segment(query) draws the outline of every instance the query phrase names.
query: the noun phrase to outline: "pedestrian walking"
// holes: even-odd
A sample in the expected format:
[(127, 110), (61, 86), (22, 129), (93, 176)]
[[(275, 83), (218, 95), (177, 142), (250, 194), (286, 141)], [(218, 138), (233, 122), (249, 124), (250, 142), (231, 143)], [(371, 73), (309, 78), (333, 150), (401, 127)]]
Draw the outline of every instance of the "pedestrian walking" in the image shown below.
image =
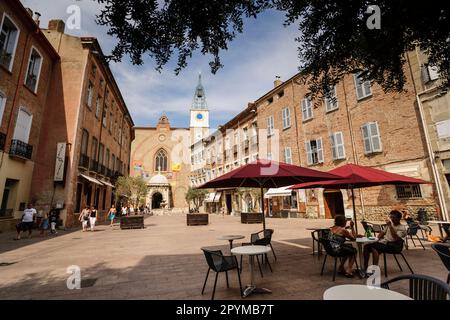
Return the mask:
[(17, 225), (16, 226), (17, 233), (17, 237), (13, 239), (18, 240), (20, 240), (22, 232), (27, 231), (28, 231), (28, 238), (31, 238), (34, 222), (36, 218), (37, 213), (35, 209), (33, 207), (31, 203), (29, 203), (22, 216), (21, 222)]
[(84, 233), (87, 229), (88, 224), (90, 215), (90, 210), (89, 206), (86, 205), (85, 207), (80, 214), (79, 219), (79, 220), (82, 224), (82, 230)]
[(95, 231), (95, 225), (97, 217), (97, 210), (95, 206), (91, 206), (89, 222), (90, 224), (90, 229), (91, 231)]
[(56, 227), (59, 215), (58, 214), (57, 210), (53, 209), (50, 212), (49, 219), (51, 230), (51, 234), (53, 234), (57, 235)]
[(117, 211), (114, 204), (112, 204), (108, 214), (109, 216), (110, 222), (111, 220), (110, 225), (110, 227), (113, 227), (114, 220), (116, 215)]
[(41, 220), (41, 223), (39, 224), (40, 234), (41, 237), (46, 236), (47, 236), (47, 232), (49, 228), (49, 218), (47, 213), (44, 213)]

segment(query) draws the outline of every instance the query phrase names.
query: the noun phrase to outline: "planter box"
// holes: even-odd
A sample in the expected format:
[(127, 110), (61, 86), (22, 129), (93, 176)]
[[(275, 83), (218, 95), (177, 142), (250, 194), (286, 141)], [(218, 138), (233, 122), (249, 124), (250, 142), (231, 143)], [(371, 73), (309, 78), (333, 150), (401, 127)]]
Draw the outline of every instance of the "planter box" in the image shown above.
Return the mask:
[(188, 214), (186, 215), (187, 219), (187, 224), (188, 226), (199, 225), (208, 225), (209, 221), (209, 214), (202, 214), (194, 213), (192, 214)]
[(137, 215), (135, 216), (125, 216), (120, 218), (120, 228), (123, 229), (143, 229), (144, 227), (144, 216), (142, 215)]
[(262, 214), (260, 213), (248, 213), (242, 212), (241, 215), (241, 223), (251, 224), (254, 223), (262, 223)]

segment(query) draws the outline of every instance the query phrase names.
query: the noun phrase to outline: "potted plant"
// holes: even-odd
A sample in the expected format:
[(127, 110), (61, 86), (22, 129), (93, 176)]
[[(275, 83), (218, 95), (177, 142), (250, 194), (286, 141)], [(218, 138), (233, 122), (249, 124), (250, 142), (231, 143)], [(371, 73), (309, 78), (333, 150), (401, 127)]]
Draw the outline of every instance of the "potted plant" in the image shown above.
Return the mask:
[[(189, 212), (187, 215), (187, 226), (196, 225), (207, 225), (209, 222), (209, 215), (206, 213), (199, 213), (199, 209), (205, 198), (207, 191), (202, 189), (198, 189), (190, 187), (187, 192), (185, 198), (189, 205)], [(191, 210), (191, 202), (195, 206)]]

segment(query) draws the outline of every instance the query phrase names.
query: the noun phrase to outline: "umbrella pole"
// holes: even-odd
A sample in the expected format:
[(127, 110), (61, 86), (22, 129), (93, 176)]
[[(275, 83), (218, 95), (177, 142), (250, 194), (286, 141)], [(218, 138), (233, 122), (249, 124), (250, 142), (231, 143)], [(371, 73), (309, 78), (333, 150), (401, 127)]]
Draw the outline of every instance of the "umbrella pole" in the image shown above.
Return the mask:
[(351, 188), (352, 199), (353, 211), (353, 215), (354, 217), (355, 229), (357, 235), (358, 233), (357, 218), (356, 213), (356, 209), (355, 205), (354, 188)]
[(266, 228), (265, 221), (264, 202), (264, 196), (262, 184), (260, 188), (261, 194), (261, 204), (262, 214), (263, 230), (267, 229)]

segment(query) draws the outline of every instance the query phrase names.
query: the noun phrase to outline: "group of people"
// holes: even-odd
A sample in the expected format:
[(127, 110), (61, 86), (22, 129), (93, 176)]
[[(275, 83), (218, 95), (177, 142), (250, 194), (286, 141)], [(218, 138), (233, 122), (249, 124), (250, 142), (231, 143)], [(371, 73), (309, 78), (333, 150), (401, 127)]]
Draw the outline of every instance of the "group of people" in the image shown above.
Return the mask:
[(88, 223), (90, 227), (90, 231), (95, 231), (95, 226), (97, 218), (98, 212), (95, 206), (90, 206), (90, 207), (86, 205), (84, 209), (81, 212), (79, 216), (79, 220), (81, 223), (83, 232), (87, 231), (88, 227)]
[[(374, 265), (378, 265), (380, 254), (386, 253), (401, 252), (407, 235), (407, 227), (403, 224), (401, 224), (402, 214), (399, 210), (392, 210), (386, 223), (384, 231), (377, 235), (378, 241), (371, 243), (365, 245), (363, 251), (364, 262), (363, 271), (367, 270), (371, 254)], [(353, 220), (348, 221), (344, 215), (339, 215), (335, 217), (334, 226), (330, 228), (328, 235), (328, 239), (333, 250), (343, 256), (338, 272), (348, 277), (353, 277), (354, 271), (353, 267), (355, 263), (356, 255), (356, 249), (350, 244), (346, 243), (347, 239), (354, 241), (359, 237), (356, 233)]]
[(28, 238), (32, 238), (32, 231), (37, 227), (40, 231), (40, 236), (46, 236), (50, 227), (50, 234), (57, 234), (56, 226), (59, 219), (59, 214), (57, 209), (53, 208), (48, 212), (44, 212), (40, 217), (38, 214), (32, 203), (29, 203), (24, 211), (19, 223), (16, 226), (17, 236), (13, 240), (20, 240), (23, 232), (28, 232)]

